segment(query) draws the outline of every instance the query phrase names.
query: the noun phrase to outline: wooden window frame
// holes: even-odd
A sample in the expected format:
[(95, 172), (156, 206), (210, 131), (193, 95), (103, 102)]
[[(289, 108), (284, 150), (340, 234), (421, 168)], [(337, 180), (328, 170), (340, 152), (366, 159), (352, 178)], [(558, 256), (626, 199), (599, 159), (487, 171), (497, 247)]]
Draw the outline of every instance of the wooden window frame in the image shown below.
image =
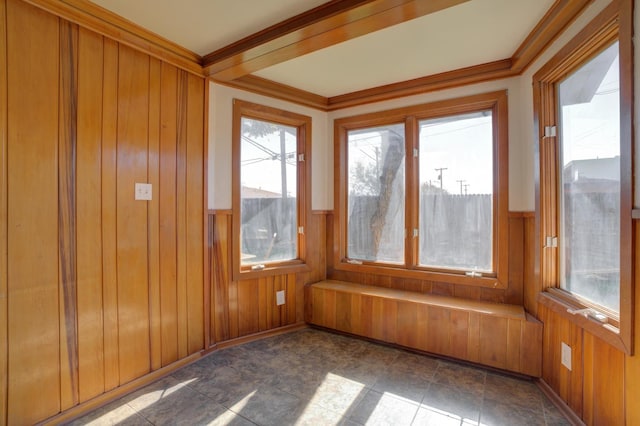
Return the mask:
[[(627, 354), (633, 354), (634, 234), (632, 215), (633, 201), (633, 32), (633, 0), (619, 0), (609, 5), (537, 72), (533, 75), (534, 109), (534, 124), (536, 151), (536, 264), (540, 266), (536, 279), (542, 291), (538, 300), (586, 330)], [(615, 42), (619, 41), (620, 85), (620, 255), (620, 311), (618, 316), (609, 315), (609, 324), (603, 324), (581, 316), (569, 314), (567, 310), (591, 307), (584, 300), (560, 288), (560, 247), (545, 247), (544, 237), (557, 235), (560, 229), (559, 170), (559, 136), (545, 136), (545, 126), (556, 126), (559, 122), (557, 87), (560, 81)]]
[[(507, 90), (503, 90), (396, 109), (338, 119), (334, 123), (334, 162), (335, 166), (334, 187), (334, 212), (336, 219), (334, 225), (334, 266), (336, 270), (384, 275), (405, 278), (413, 278), (455, 284), (504, 289), (508, 287), (508, 126)], [(452, 116), (486, 110), (492, 110), (493, 140), (493, 177), (494, 181), (493, 220), (493, 273), (477, 277), (467, 276), (463, 270), (438, 269), (419, 266), (418, 251), (418, 238), (405, 238), (405, 259), (402, 265), (388, 263), (363, 261), (359, 264), (349, 263), (346, 254), (347, 241), (348, 165), (348, 131), (396, 123), (405, 123), (405, 152), (410, 153), (419, 148), (418, 120)], [(412, 235), (408, 230), (417, 228), (419, 213), (419, 175), (418, 159), (408, 154), (405, 159), (405, 223), (406, 235)]]
[[(251, 279), (268, 276), (301, 272), (307, 272), (311, 269), (306, 265), (307, 245), (305, 236), (310, 219), (311, 149), (312, 121), (311, 117), (234, 98), (233, 103), (232, 146), (232, 207), (233, 217), (232, 224), (233, 240), (232, 245), (233, 249), (232, 254), (233, 277), (235, 281), (242, 279)], [(263, 270), (252, 270), (250, 266), (241, 265), (241, 244), (240, 240), (241, 230), (241, 154), (242, 118), (248, 118), (280, 124), (297, 128), (297, 155), (303, 154), (303, 161), (297, 160), (297, 209), (298, 227), (302, 227), (303, 232), (297, 232), (297, 259), (273, 262), (266, 262)]]

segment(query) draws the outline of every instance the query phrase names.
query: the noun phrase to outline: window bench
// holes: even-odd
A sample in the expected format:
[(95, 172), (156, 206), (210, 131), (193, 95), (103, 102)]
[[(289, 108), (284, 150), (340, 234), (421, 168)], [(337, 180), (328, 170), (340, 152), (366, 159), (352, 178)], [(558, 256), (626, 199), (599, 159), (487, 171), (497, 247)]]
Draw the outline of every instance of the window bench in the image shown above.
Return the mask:
[(535, 377), (541, 377), (542, 337), (542, 323), (525, 312), (522, 306), (503, 304), (427, 294), (358, 284), (340, 281), (328, 280), (306, 285), (305, 290), (305, 320), (311, 324), (435, 354), (451, 357)]

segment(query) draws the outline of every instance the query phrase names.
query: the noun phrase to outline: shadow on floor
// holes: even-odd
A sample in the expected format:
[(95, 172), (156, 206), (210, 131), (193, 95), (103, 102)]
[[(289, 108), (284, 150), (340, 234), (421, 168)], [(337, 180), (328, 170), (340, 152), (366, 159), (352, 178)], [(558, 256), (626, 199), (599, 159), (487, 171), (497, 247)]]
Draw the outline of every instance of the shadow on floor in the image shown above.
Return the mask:
[(150, 425), (383, 425), (492, 425), (569, 425), (568, 421), (532, 382), (449, 361), (438, 359), (314, 329), (307, 329), (217, 351), (136, 392), (122, 398), (73, 422), (72, 425)]

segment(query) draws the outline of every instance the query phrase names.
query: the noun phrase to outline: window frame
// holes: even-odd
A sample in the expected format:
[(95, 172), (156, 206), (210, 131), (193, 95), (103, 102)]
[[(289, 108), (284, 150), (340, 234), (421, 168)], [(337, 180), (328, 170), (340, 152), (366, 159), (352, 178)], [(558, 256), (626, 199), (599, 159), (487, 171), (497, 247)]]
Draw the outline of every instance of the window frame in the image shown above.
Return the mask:
[[(337, 270), (427, 280), (446, 283), (504, 289), (508, 288), (508, 123), (507, 90), (493, 92), (434, 102), (403, 108), (342, 118), (334, 121), (334, 162), (335, 166), (334, 185), (334, 221), (333, 267)], [(348, 131), (404, 122), (405, 129), (405, 235), (411, 235), (411, 230), (419, 226), (419, 158), (412, 155), (414, 148), (419, 150), (419, 131), (418, 124), (420, 120), (452, 116), (487, 110), (492, 110), (493, 138), (493, 254), (493, 273), (478, 277), (465, 275), (466, 271), (440, 268), (431, 268), (419, 265), (418, 250), (419, 239), (415, 237), (405, 238), (405, 256), (403, 264), (363, 261), (355, 264), (347, 259), (348, 159)]]
[[(310, 269), (306, 263), (307, 247), (305, 235), (310, 218), (311, 149), (312, 121), (311, 117), (272, 107), (233, 98), (232, 139), (232, 249), (233, 280), (248, 279), (277, 275), (309, 271)], [(296, 259), (263, 263), (265, 268), (258, 270), (252, 269), (251, 265), (242, 265), (241, 260), (241, 154), (242, 118), (246, 118), (286, 125), (297, 129), (297, 144), (296, 197), (297, 228), (302, 227), (303, 232), (297, 232), (297, 255)], [(299, 161), (302, 154), (303, 161)]]
[[(536, 264), (540, 266), (536, 277), (541, 291), (539, 301), (628, 355), (633, 353), (634, 227), (632, 216), (633, 200), (633, 60), (632, 29), (633, 5), (631, 0), (622, 0), (610, 4), (538, 71), (533, 75), (535, 148), (536, 162), (535, 176), (536, 192)], [(556, 136), (545, 136), (545, 127), (557, 126), (560, 121), (558, 98), (558, 86), (563, 79), (595, 57), (615, 41), (619, 41), (620, 93), (620, 301), (620, 310), (618, 315), (609, 312), (560, 287), (561, 259), (560, 244), (556, 247), (545, 247), (546, 236), (559, 236), (561, 223), (560, 212), (561, 205), (560, 176), (560, 132), (556, 131)], [(608, 324), (604, 325), (581, 316), (569, 314), (568, 310), (593, 308), (608, 315)]]

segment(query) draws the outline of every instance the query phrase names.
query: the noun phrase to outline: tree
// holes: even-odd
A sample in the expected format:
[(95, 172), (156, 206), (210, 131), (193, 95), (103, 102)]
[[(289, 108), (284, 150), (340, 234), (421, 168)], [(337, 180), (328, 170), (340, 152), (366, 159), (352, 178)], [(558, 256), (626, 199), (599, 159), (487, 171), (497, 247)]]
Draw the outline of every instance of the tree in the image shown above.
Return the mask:
[(390, 128), (386, 135), (386, 144), (383, 145), (382, 158), (382, 167), (379, 179), (379, 199), (376, 205), (376, 209), (370, 219), (370, 226), (373, 233), (373, 251), (377, 256), (382, 238), (382, 234), (386, 224), (392, 194), (394, 187), (394, 180), (404, 160), (404, 134), (396, 129)]

